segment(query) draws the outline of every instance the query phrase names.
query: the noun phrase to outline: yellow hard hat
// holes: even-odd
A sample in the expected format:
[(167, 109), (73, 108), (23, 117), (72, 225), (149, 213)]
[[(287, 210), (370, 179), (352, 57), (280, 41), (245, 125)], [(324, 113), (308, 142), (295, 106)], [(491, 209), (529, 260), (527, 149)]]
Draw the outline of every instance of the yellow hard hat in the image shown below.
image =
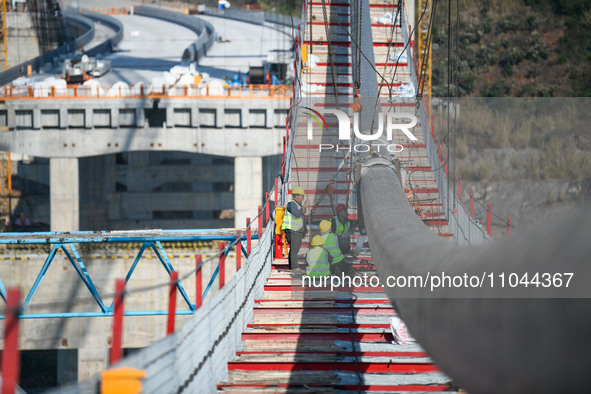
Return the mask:
[(321, 236), (317, 235), (313, 237), (312, 242), (312, 246), (320, 246), (324, 244), (324, 240)]
[(331, 228), (331, 222), (327, 220), (322, 220), (319, 225), (320, 232), (324, 233), (325, 232), (330, 230)]
[(301, 195), (305, 195), (305, 191), (304, 191), (303, 187), (295, 187), (292, 191), (292, 195), (297, 195), (295, 194)]

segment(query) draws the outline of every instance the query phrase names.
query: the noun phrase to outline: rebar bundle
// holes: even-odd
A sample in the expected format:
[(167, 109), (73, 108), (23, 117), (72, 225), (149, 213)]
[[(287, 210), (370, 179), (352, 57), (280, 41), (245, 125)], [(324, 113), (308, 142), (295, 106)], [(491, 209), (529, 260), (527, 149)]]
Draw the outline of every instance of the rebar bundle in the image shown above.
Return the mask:
[(39, 48), (41, 53), (46, 53), (68, 42), (70, 37), (66, 24), (59, 2), (52, 0), (28, 0), (27, 5), (38, 38)]

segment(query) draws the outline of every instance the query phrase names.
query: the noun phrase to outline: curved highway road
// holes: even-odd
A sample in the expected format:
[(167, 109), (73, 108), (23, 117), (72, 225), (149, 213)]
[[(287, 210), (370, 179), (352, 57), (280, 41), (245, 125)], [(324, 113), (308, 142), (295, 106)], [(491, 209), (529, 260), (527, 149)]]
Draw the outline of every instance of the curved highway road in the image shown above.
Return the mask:
[(209, 52), (207, 56), (200, 61), (199, 69), (208, 73), (213, 77), (221, 78), (225, 76), (231, 77), (238, 72), (247, 72), (250, 66), (260, 66), (272, 49), (288, 49), (292, 47), (291, 34), (291, 27), (269, 24), (262, 26), (220, 17), (198, 15), (199, 18), (211, 23), (214, 27), (217, 34), (224, 42), (216, 42)]
[[(173, 23), (137, 15), (113, 15), (124, 24), (124, 39), (118, 46), (118, 51), (105, 57), (112, 61), (112, 71), (98, 80), (103, 84), (112, 84), (121, 80), (131, 85), (141, 81), (148, 82), (162, 71), (167, 71), (172, 67), (179, 64), (184, 50), (198, 37), (193, 31)], [(199, 15), (198, 17), (213, 24), (217, 35), (224, 41), (215, 43), (206, 57), (202, 58), (198, 67), (199, 71), (208, 73), (215, 78), (231, 77), (238, 72), (247, 72), (250, 66), (260, 66), (272, 49), (291, 49), (291, 28), (268, 24), (263, 26), (217, 17)]]
[(102, 84), (112, 84), (118, 81), (122, 81), (132, 85), (138, 82), (148, 82), (160, 73), (168, 70), (180, 62), (184, 49), (197, 39), (197, 34), (186, 28), (173, 23), (147, 17), (135, 15), (114, 15), (114, 17), (124, 24), (124, 37), (117, 47), (117, 51), (104, 57), (112, 62), (112, 71), (97, 80)]
[[(124, 24), (124, 37), (117, 47), (117, 51), (103, 56), (112, 62), (112, 71), (96, 80), (102, 85), (111, 85), (119, 81), (132, 85), (141, 82), (149, 83), (154, 77), (180, 63), (184, 50), (197, 39), (196, 33), (182, 26), (161, 20), (137, 15), (111, 15)], [(217, 35), (221, 40), (213, 45), (207, 56), (201, 59), (197, 70), (208, 73), (213, 78), (233, 77), (238, 72), (248, 73), (249, 66), (260, 66), (267, 58), (269, 52), (276, 49), (283, 50), (292, 48), (291, 27), (272, 24), (258, 25), (220, 17), (199, 15), (195, 17), (212, 23)], [(101, 43), (115, 32), (97, 22), (95, 39), (84, 47), (89, 49)], [(80, 4), (80, 7), (85, 9), (128, 5), (124, 0), (118, 4), (104, 0), (87, 4)]]
[(94, 24), (95, 30), (95, 34), (93, 40), (89, 43), (84, 46), (84, 50), (89, 50), (96, 46), (100, 45), (110, 37), (112, 37), (115, 33), (114, 29), (106, 25), (96, 21), (91, 18), (88, 18), (95, 22)]

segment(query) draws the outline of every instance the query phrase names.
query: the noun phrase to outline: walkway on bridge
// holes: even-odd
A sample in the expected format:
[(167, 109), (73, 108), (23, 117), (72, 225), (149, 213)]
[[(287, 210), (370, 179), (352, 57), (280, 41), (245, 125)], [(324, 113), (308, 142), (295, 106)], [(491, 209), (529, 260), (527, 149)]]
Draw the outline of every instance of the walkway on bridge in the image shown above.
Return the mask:
[[(396, 314), (386, 295), (380, 289), (367, 286), (351, 288), (343, 287), (335, 289), (302, 287), (301, 275), (284, 270), (287, 266), (285, 259), (277, 259), (266, 285), (264, 297), (256, 301), (253, 322), (243, 334), (243, 349), (237, 352), (238, 360), (228, 363), (229, 379), (218, 386), (223, 392), (280, 392), (298, 390), (346, 391), (417, 392), (450, 390), (449, 379), (439, 371), (424, 351), (416, 344), (400, 345), (393, 343), (393, 337), (390, 331), (390, 318)], [(371, 276), (376, 274), (369, 256), (353, 264), (358, 273)]]
[[(272, 272), (267, 280), (263, 297), (256, 301), (253, 321), (242, 335), (243, 349), (237, 352), (238, 359), (228, 363), (229, 379), (217, 386), (224, 392), (309, 392), (313, 390), (348, 392), (368, 391), (397, 392), (452, 391), (449, 378), (442, 373), (418, 344), (402, 345), (394, 344), (389, 321), (397, 313), (381, 288), (369, 286), (369, 278), (377, 276), (367, 244), (361, 256), (347, 258), (354, 268), (359, 279), (366, 278), (360, 287), (302, 287), (302, 275), (288, 270), (287, 259), (275, 259)], [(300, 185), (305, 189), (311, 210), (310, 224), (318, 225), (319, 221), (334, 216), (333, 207), (340, 203), (348, 204), (351, 219), (357, 219), (350, 158), (345, 151), (326, 150), (319, 152), (318, 143), (337, 143), (336, 127), (315, 132), (313, 141), (306, 138), (305, 117), (300, 117), (295, 136), (290, 189)], [(419, 171), (430, 167), (420, 127), (416, 127), (418, 140), (411, 145), (401, 132), (394, 137), (396, 143), (404, 144), (405, 149), (399, 157), (401, 166), (409, 173), (415, 171), (407, 184), (410, 198), (421, 211), (425, 223), (442, 236), (448, 236), (447, 222), (438, 219), (444, 215), (432, 173)], [(312, 29), (313, 37), (307, 36), (303, 45), (312, 45), (311, 52), (321, 60), (302, 77), (304, 83), (321, 86), (317, 97), (330, 99), (334, 92), (321, 2), (308, 2), (306, 34)], [(351, 40), (338, 25), (351, 26), (349, 2), (326, 3), (332, 48), (338, 48), (333, 60), (337, 64), (339, 96), (345, 101), (353, 95)], [(401, 50), (403, 43), (399, 28), (374, 25), (373, 32), (376, 65), (388, 63), (386, 78), (391, 79), (395, 63), (388, 59), (385, 30), (398, 32), (392, 52)], [(371, 0), (371, 19), (397, 10), (385, 1)], [(310, 240), (317, 231), (309, 232), (300, 251), (300, 267), (306, 269), (302, 257), (308, 252)], [(406, 63), (399, 63), (397, 73), (402, 83), (408, 80), (409, 71)], [(319, 110), (325, 104), (315, 99)], [(328, 195), (329, 184), (334, 192)], [(354, 242), (359, 237), (358, 233), (352, 237)]]

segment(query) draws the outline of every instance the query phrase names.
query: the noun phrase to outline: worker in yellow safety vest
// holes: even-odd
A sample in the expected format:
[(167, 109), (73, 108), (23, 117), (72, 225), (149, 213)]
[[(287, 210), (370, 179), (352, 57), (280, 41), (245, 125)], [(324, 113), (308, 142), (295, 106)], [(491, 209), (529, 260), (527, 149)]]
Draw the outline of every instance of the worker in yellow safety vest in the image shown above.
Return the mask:
[(301, 187), (295, 187), (292, 191), (292, 197), (288, 203), (285, 212), (281, 229), (285, 231), (287, 242), (289, 243), (290, 249), (288, 256), (289, 266), (289, 270), (299, 270), (298, 257), (298, 253), (300, 249), (303, 238), (306, 233), (306, 226), (304, 222), (305, 209), (302, 204), (305, 197), (305, 190)]
[(307, 253), (306, 259), (308, 266), (306, 270), (306, 275), (310, 277), (325, 277), (331, 275), (330, 266), (330, 254), (323, 248), (324, 240), (321, 236), (317, 235), (313, 237), (311, 244), (312, 248)]
[(337, 236), (331, 229), (331, 224), (328, 220), (324, 220), (319, 223), (320, 234), (324, 241), (324, 249), (331, 255), (333, 264), (336, 264), (342, 261), (344, 257), (342, 253), (338, 244), (338, 240)]
[(331, 219), (331, 223), (332, 231), (337, 235), (338, 239), (339, 246), (342, 252), (346, 253), (350, 252), (351, 248), (350, 241), (350, 232), (351, 224), (348, 218), (348, 212), (347, 207), (343, 204), (338, 204), (335, 209), (336, 215)]
[(324, 220), (319, 223), (320, 234), (324, 240), (324, 244), (323, 248), (327, 251), (331, 259), (331, 273), (335, 275), (339, 275), (342, 273), (348, 274), (352, 272), (352, 268), (350, 264), (345, 261), (339, 245), (337, 235), (332, 231), (331, 222)]

